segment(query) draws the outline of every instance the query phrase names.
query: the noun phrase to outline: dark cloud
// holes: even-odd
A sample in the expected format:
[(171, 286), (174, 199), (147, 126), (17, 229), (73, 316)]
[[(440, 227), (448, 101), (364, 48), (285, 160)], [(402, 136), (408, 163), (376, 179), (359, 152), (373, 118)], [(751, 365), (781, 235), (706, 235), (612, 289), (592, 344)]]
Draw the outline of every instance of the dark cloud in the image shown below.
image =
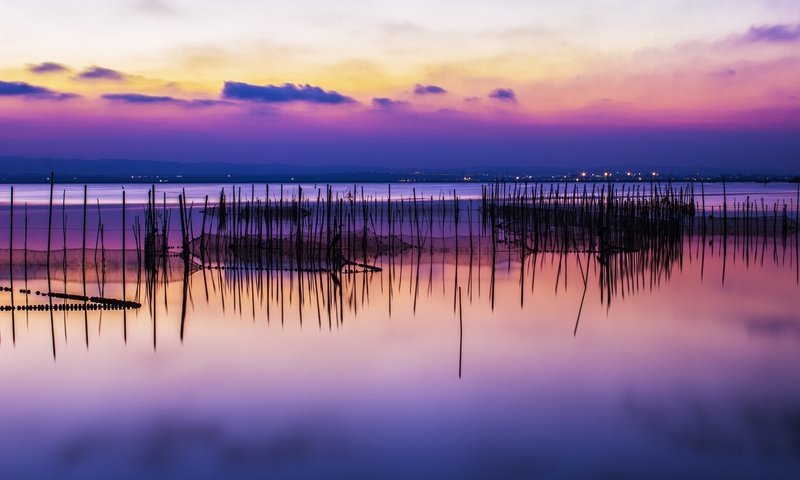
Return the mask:
[(77, 76), (78, 79), (89, 80), (103, 80), (122, 81), (126, 79), (126, 75), (118, 71), (112, 69), (96, 66), (92, 66), (79, 73)]
[(434, 85), (428, 85), (416, 84), (413, 92), (417, 95), (426, 95), (430, 94), (437, 95), (445, 94), (448, 92), (444, 88)]
[(158, 96), (134, 93), (120, 93), (118, 94), (106, 94), (101, 97), (109, 101), (119, 103), (148, 105), (157, 104), (170, 104), (191, 107), (202, 107), (222, 105), (229, 103), (224, 101), (203, 99), (191, 100), (186, 100), (168, 96)]
[(204, 99), (195, 99), (193, 100), (186, 101), (185, 105), (191, 107), (204, 107), (217, 106), (234, 105), (230, 102), (218, 100)]
[(399, 101), (393, 100), (389, 98), (383, 97), (377, 97), (372, 99), (372, 105), (376, 107), (383, 108), (392, 108), (407, 107), (408, 103), (404, 101)]
[(119, 94), (106, 94), (101, 97), (110, 101), (126, 103), (142, 104), (165, 103), (179, 103), (184, 101), (168, 96), (156, 96), (132, 93), (123, 93)]
[(53, 62), (45, 62), (29, 66), (28, 70), (33, 73), (38, 74), (43, 74), (59, 72), (64, 72), (69, 70), (66, 66)]
[(238, 82), (229, 81), (224, 83), (222, 97), (228, 99), (275, 103), (295, 102), (299, 101), (322, 104), (342, 104), (355, 103), (354, 99), (334, 91), (326, 91), (319, 87), (308, 85), (298, 85), (287, 83), (281, 86), (273, 85), (261, 86)]
[(800, 25), (791, 25), (780, 24), (776, 25), (769, 25), (755, 26), (751, 27), (747, 33), (740, 37), (741, 41), (747, 43), (769, 42), (776, 43), (792, 42), (800, 40)]
[(0, 81), (0, 96), (10, 96), (30, 98), (54, 100), (64, 100), (79, 97), (75, 94), (59, 92), (43, 87), (33, 85), (23, 82), (10, 82)]
[(490, 98), (503, 101), (516, 102), (517, 100), (515, 92), (509, 88), (498, 88), (489, 93)]

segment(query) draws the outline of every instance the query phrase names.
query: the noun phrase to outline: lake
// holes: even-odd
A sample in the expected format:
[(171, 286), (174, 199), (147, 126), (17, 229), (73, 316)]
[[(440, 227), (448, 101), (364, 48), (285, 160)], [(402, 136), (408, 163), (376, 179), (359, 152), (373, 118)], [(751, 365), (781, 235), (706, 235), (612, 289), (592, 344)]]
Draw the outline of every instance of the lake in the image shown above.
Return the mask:
[[(315, 251), (308, 239), (323, 238), (325, 186), (303, 185), (305, 203), (291, 204), (297, 185), (284, 186), (287, 207), (311, 212), (269, 220), (272, 230), (247, 220), (282, 212), (252, 203), (239, 219), (230, 198), (266, 200), (267, 186), (156, 185), (155, 205), (149, 210), (148, 186), (126, 185), (126, 221), (122, 223), (121, 185), (89, 185), (85, 222), (82, 185), (55, 186), (52, 216), (47, 185), (15, 186), (13, 249), (9, 252), (10, 186), (0, 187), (0, 268), (1, 304), (16, 310), (0, 312), (0, 477), (86, 479), (347, 478), (381, 479), (496, 478), (646, 478), (795, 479), (800, 475), (800, 312), (796, 184), (730, 184), (723, 197), (720, 184), (674, 187), (692, 193), (696, 209), (672, 231), (620, 233), (626, 244), (605, 239), (607, 223), (596, 234), (579, 213), (573, 223), (536, 232), (539, 247), (530, 247), (510, 225), (522, 219), (522, 237), (532, 239), (540, 218), (571, 218), (574, 187), (571, 183), (561, 204), (550, 197), (532, 212), (528, 196), (488, 219), (485, 184), (398, 184), (390, 187), (379, 185), (362, 186), (333, 185), (332, 195), (343, 200), (338, 220), (346, 267), (332, 268), (329, 238)], [(206, 195), (215, 202), (227, 187), (229, 232), (240, 232), (240, 250), (258, 234), (259, 248), (248, 246), (248, 258), (228, 242), (212, 261), (205, 257), (226, 234), (209, 226), (223, 221), (204, 205)], [(148, 211), (170, 235), (162, 264), (150, 268), (143, 257)], [(280, 248), (296, 248), (296, 257), (262, 256), (263, 239), (281, 236)], [(182, 230), (193, 229), (191, 255), (179, 254)], [(41, 254), (47, 246), (74, 254), (55, 256), (45, 270)], [(191, 215), (181, 229), (178, 195), (184, 192)], [(628, 191), (628, 201), (647, 201), (650, 185)], [(124, 309), (88, 297), (136, 302), (141, 307)], [(47, 292), (84, 295), (84, 301), (43, 295)], [(281, 186), (269, 185), (269, 196), (277, 203)], [(756, 210), (735, 209), (749, 197)], [(120, 255), (123, 224), (128, 252)], [(722, 205), (732, 213), (719, 223)], [(195, 240), (209, 233), (204, 247)]]

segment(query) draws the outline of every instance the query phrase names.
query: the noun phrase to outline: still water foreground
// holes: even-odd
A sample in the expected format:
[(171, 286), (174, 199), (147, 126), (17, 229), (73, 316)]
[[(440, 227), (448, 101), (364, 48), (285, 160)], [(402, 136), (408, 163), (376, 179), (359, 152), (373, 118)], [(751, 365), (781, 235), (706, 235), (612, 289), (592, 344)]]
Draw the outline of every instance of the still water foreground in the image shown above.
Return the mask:
[[(158, 268), (149, 270), (129, 252), (123, 274), (114, 249), (95, 250), (97, 231), (90, 232), (90, 253), (82, 266), (53, 262), (49, 269), (6, 262), (0, 277), (2, 304), (15, 310), (0, 312), (0, 478), (195, 478), (726, 478), (799, 478), (800, 458), (800, 305), (796, 226), (784, 235), (771, 223), (723, 236), (719, 226), (681, 230), (679, 239), (638, 248), (611, 248), (598, 244), (571, 251), (513, 248), (508, 218), (481, 223), (476, 200), (472, 243), (467, 244), (466, 204), (459, 224), (448, 220), (437, 227), (442, 235), (416, 238), (412, 219), (397, 234), (407, 247), (370, 249), (359, 262), (374, 268), (265, 268), (251, 259), (238, 264), (187, 263), (173, 251)], [(92, 303), (45, 295), (48, 291), (130, 301), (142, 308), (78, 308)], [(422, 205), (419, 222), (433, 226)], [(108, 226), (118, 218), (106, 214)]]

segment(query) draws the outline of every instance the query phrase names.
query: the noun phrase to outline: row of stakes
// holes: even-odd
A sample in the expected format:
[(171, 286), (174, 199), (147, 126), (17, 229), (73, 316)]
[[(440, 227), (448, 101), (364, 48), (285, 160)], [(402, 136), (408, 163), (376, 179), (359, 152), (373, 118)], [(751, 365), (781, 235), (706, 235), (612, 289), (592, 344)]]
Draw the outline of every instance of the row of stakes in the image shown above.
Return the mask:
[[(85, 302), (80, 304), (50, 304), (20, 305), (12, 306), (10, 305), (0, 306), (0, 311), (51, 311), (100, 311), (137, 309), (141, 307), (139, 303), (99, 297), (88, 297), (50, 292), (32, 291), (28, 289), (18, 289), (19, 293), (26, 295), (33, 295), (68, 300), (75, 300)], [(6, 292), (11, 293), (14, 291), (10, 287), (0, 286), (0, 292)]]

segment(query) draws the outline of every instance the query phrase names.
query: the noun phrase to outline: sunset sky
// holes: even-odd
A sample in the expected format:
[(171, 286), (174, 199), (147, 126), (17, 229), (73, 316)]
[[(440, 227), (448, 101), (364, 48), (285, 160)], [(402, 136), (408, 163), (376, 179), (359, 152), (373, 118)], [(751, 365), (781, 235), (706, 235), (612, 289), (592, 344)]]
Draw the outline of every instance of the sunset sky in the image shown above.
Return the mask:
[(457, 165), (543, 166), (620, 164), (797, 169), (800, 158), (800, 5), (797, 0), (656, 0), (647, 2), (515, 0), (504, 1), (384, 0), (299, 1), (217, 0), (2, 0), (0, 20), (0, 155), (206, 161), (446, 167)]

